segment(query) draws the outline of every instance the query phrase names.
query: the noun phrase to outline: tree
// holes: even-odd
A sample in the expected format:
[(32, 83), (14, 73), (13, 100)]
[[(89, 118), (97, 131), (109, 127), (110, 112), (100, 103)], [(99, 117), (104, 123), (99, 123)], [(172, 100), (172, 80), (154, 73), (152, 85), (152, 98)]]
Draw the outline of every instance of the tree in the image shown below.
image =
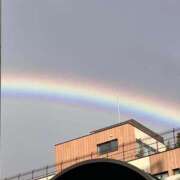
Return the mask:
[(144, 150), (142, 146), (139, 151), (139, 157), (143, 157), (144, 155)]
[(178, 132), (176, 138), (176, 146), (179, 147), (180, 147), (180, 132)]
[(143, 144), (139, 144), (138, 152), (137, 153), (137, 157), (141, 158), (142, 157), (143, 157), (145, 152), (144, 151)]
[(169, 140), (168, 139), (166, 146), (167, 150), (171, 149), (171, 145)]

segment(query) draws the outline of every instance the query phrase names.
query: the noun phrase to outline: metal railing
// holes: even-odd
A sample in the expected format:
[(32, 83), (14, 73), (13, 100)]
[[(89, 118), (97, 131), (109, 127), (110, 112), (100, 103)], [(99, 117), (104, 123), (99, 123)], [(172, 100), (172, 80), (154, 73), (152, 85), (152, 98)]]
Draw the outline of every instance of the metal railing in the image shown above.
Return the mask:
[(44, 178), (48, 180), (49, 179), (58, 172), (60, 172), (67, 167), (74, 164), (87, 160), (95, 159), (100, 158), (106, 158), (115, 159), (128, 162), (129, 161), (135, 160), (141, 158), (170, 150), (180, 147), (180, 128), (179, 128), (164, 132), (160, 134), (163, 138), (164, 139), (164, 143), (162, 144), (161, 142), (157, 141), (155, 136), (153, 137), (149, 137), (142, 139), (140, 141), (147, 145), (145, 146), (153, 147), (153, 151), (149, 151), (143, 152), (141, 148), (143, 147), (137, 147), (137, 143), (136, 141), (128, 143), (129, 144), (122, 144), (118, 146), (118, 151), (108, 153), (101, 155), (99, 153), (95, 152), (86, 155), (73, 158), (63, 162), (61, 162), (57, 164), (48, 165), (41, 168), (32, 170), (27, 172), (18, 174), (14, 176), (13, 176), (1, 179), (4, 180), (35, 180)]

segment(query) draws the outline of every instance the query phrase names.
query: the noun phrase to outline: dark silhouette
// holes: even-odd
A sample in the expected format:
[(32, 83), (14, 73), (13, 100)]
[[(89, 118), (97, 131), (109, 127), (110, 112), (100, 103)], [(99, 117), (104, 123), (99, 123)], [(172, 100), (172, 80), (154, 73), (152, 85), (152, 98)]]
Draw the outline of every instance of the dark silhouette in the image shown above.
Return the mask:
[(111, 179), (116, 180), (114, 179), (123, 180), (127, 179), (129, 180), (133, 179), (138, 180), (153, 180), (154, 178), (149, 175), (148, 174), (129, 164), (115, 160), (105, 159), (98, 159), (94, 160), (91, 160), (80, 163), (68, 168), (60, 174), (56, 175), (52, 180), (67, 180), (76, 179), (80, 180), (81, 179), (85, 180), (90, 179), (94, 180), (99, 179)]
[(176, 146), (179, 147), (180, 147), (180, 133), (178, 131), (176, 138), (177, 139), (176, 142)]

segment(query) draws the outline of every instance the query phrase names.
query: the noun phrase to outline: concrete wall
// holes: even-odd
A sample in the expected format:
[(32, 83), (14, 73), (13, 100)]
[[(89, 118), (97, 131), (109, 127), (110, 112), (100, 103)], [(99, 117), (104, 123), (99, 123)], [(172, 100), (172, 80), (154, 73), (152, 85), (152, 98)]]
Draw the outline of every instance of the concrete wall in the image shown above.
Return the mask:
[(149, 157), (146, 157), (132, 161), (129, 162), (129, 164), (133, 165), (139, 168), (140, 169), (144, 170), (146, 172), (150, 173), (150, 162)]
[(173, 175), (168, 177), (168, 178), (165, 179), (168, 180), (180, 180), (180, 174), (176, 174), (178, 175)]

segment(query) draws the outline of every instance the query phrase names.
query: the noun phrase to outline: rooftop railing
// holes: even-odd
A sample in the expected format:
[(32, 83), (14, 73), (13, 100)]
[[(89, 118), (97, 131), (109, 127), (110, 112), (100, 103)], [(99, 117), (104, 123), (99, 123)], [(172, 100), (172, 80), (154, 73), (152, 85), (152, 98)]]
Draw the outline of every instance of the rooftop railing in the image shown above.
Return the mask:
[[(179, 128), (164, 132), (160, 134), (163, 138), (164, 139), (164, 143), (162, 144), (161, 142), (157, 141), (155, 136), (153, 137), (149, 137), (141, 139), (140, 140), (142, 144), (140, 145), (142, 146), (137, 146), (137, 141), (132, 142), (127, 144), (122, 144), (118, 146), (119, 150), (121, 147), (121, 151), (117, 151), (108, 153), (101, 155), (97, 152), (93, 152), (89, 154), (82, 156), (76, 157), (63, 162), (61, 162), (57, 164), (48, 165), (38, 169), (34, 169), (30, 171), (23, 173), (18, 174), (14, 176), (13, 176), (1, 179), (4, 180), (33, 180), (42, 179), (47, 180), (70, 165), (71, 165), (87, 160), (95, 159), (100, 158), (106, 158), (115, 159), (128, 162), (134, 160), (148, 156), (152, 156), (152, 155), (170, 150), (180, 147), (180, 128)], [(148, 151), (148, 147), (150, 147), (149, 149)], [(135, 156), (134, 154), (135, 151)]]

